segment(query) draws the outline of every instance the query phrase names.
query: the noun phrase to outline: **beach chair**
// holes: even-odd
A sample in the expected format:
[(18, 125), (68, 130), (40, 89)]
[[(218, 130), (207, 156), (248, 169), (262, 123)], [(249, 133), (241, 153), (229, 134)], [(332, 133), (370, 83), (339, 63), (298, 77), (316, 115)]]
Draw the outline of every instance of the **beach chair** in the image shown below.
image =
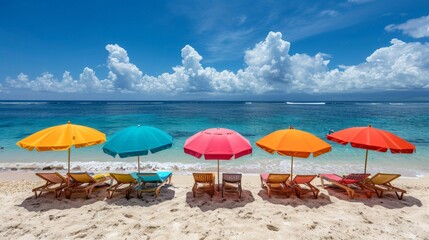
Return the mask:
[(171, 184), (172, 172), (168, 171), (163, 171), (165, 172), (152, 172), (138, 173), (136, 172), (132, 173), (133, 177), (137, 179), (139, 185), (136, 188), (138, 195), (138, 197), (142, 197), (142, 194), (146, 192), (154, 192), (157, 198), (159, 194), (162, 187), (167, 184), (169, 185)]
[(195, 182), (193, 187), (192, 190), (194, 198), (196, 197), (196, 193), (203, 192), (209, 192), (209, 193), (212, 199), (213, 196), (215, 191), (215, 174), (213, 173), (193, 173), (194, 180)]
[(224, 197), (224, 192), (237, 192), (239, 196), (239, 198), (241, 198), (242, 190), (241, 184), (242, 174), (238, 173), (223, 173), (222, 176), (222, 197)]
[(72, 194), (72, 193), (79, 192), (85, 192), (86, 196), (86, 198), (90, 198), (91, 195), (95, 187), (101, 186), (103, 185), (107, 185), (106, 181), (110, 180), (112, 179), (110, 175), (108, 174), (101, 174), (91, 175), (87, 172), (84, 172), (80, 173), (69, 173), (67, 174), (70, 179), (70, 183), (68, 187), (64, 189), (65, 194), (66, 198), (70, 198)]
[(135, 188), (138, 184), (136, 179), (130, 174), (122, 173), (110, 173), (110, 175), (116, 182), (117, 183), (107, 188), (107, 198), (112, 198), (113, 194), (116, 192), (124, 192), (125, 194), (127, 199), (129, 199), (131, 192), (136, 189)]
[(393, 186), (391, 183), (394, 180), (400, 177), (402, 175), (398, 174), (378, 173), (377, 174), (373, 176), (365, 181), (364, 185), (367, 189), (375, 191), (375, 192), (380, 199), (382, 197), (384, 192), (394, 192), (400, 201), (403, 197), (404, 193), (407, 191)]
[(340, 176), (335, 174), (319, 174), (319, 176), (321, 180), (322, 187), (326, 189), (329, 186), (325, 185), (325, 180), (336, 186), (345, 190), (350, 198), (353, 199), (355, 194), (355, 190), (351, 187), (357, 188), (364, 191), (367, 196), (370, 197), (371, 193), (366, 190), (363, 186), (364, 181), (371, 175), (369, 174), (361, 174), (353, 173), (347, 175), (343, 177)]
[(290, 196), (291, 190), (286, 181), (290, 178), (290, 174), (265, 173), (261, 173), (263, 174), (260, 174), (261, 186), (263, 188), (266, 190), (268, 197), (271, 197), (272, 193), (283, 194), (284, 194), (288, 197)]
[(36, 173), (36, 175), (46, 181), (47, 182), (43, 185), (33, 189), (32, 190), (35, 194), (35, 198), (36, 198), (40, 197), (43, 192), (52, 192), (54, 193), (56, 198), (60, 196), (64, 188), (67, 187), (67, 179), (57, 172), (53, 172), (55, 173)]
[(314, 198), (318, 199), (317, 198), (320, 191), (320, 190), (315, 187), (315, 186), (311, 184), (311, 181), (318, 175), (296, 175), (292, 181), (290, 182), (291, 186), (292, 187), (293, 187), (298, 198), (299, 198), (303, 195), (310, 192), (313, 193)]

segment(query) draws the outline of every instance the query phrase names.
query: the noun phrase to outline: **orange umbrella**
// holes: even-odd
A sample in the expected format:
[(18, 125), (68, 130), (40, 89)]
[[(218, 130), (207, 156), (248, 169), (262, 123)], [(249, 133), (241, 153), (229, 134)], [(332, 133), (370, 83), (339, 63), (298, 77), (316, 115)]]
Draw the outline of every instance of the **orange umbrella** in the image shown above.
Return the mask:
[(314, 135), (307, 132), (295, 129), (293, 127), (289, 127), (289, 129), (278, 130), (267, 135), (256, 142), (256, 145), (266, 151), (272, 154), (276, 152), (280, 155), (284, 155), (291, 156), (291, 176), (293, 173), (293, 161), (294, 157), (307, 158), (313, 153), (313, 157), (316, 157), (327, 152), (331, 151), (331, 146), (327, 143)]
[(38, 151), (57, 151), (68, 150), (68, 172), (70, 172), (70, 148), (74, 146), (78, 148), (100, 144), (106, 141), (106, 137), (105, 134), (94, 129), (86, 126), (71, 124), (69, 120), (67, 124), (50, 127), (37, 132), (27, 137), (16, 143), (20, 147), (24, 148), (31, 151), (35, 149)]
[(410, 154), (416, 151), (416, 146), (399, 137), (387, 131), (375, 128), (370, 125), (367, 127), (355, 127), (344, 129), (326, 136), (329, 140), (345, 145), (348, 143), (350, 143), (352, 147), (366, 149), (365, 166), (364, 173), (366, 173), (367, 166), (368, 150), (373, 150), (381, 152), (387, 152), (389, 149), (393, 154), (399, 153), (403, 153)]

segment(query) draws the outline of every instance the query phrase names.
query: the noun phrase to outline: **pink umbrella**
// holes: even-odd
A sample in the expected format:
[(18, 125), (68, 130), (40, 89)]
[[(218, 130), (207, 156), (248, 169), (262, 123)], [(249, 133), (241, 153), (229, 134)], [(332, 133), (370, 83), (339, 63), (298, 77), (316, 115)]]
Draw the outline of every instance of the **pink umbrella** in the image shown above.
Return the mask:
[(252, 147), (249, 141), (241, 135), (233, 130), (221, 128), (212, 128), (201, 131), (195, 134), (186, 140), (184, 147), (184, 152), (195, 157), (199, 158), (203, 155), (206, 160), (218, 160), (218, 190), (219, 188), (219, 160), (227, 160), (236, 159), (242, 156), (247, 155), (252, 153)]

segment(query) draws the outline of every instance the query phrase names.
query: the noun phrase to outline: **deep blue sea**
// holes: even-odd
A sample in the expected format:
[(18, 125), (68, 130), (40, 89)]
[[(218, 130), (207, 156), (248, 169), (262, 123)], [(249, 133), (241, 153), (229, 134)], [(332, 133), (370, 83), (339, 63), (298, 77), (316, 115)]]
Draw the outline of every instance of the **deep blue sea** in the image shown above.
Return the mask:
[[(291, 127), (310, 132), (325, 140), (333, 146), (333, 151), (315, 158), (311, 157), (306, 159), (296, 158), (294, 162), (294, 173), (300, 174), (333, 172), (343, 174), (350, 172), (363, 172), (365, 154), (365, 150), (353, 148), (349, 145), (344, 146), (324, 139), (330, 129), (339, 130), (350, 127), (368, 125), (390, 131), (416, 145), (417, 152), (413, 154), (400, 154), (382, 153), (369, 151), (368, 171), (372, 173), (379, 172), (393, 172), (412, 177), (429, 174), (429, 102), (319, 102), (315, 103), (303, 102), (156, 102), (63, 101), (32, 102), (0, 101), (0, 169), (6, 170), (15, 169), (29, 170), (40, 169), (49, 165), (61, 168), (67, 166), (67, 152), (31, 152), (16, 146), (16, 142), (35, 132), (48, 127), (69, 122), (76, 124), (89, 126), (105, 133), (107, 137), (126, 127), (139, 124), (160, 128), (174, 137), (174, 145), (171, 149), (141, 157), (142, 166), (146, 169), (165, 169), (184, 172), (203, 171), (215, 171), (217, 162), (198, 159), (183, 153), (183, 146), (186, 139), (197, 132), (208, 128), (219, 127), (232, 129), (239, 132), (251, 142), (254, 148), (252, 155), (229, 161), (221, 161), (221, 171), (250, 173), (271, 172), (290, 172), (290, 157), (271, 155), (256, 147), (255, 142), (264, 136), (276, 130)], [(112, 157), (103, 153), (101, 145), (89, 147), (77, 149), (73, 148), (71, 155), (71, 165), (73, 170), (102, 171), (134, 171), (138, 165), (135, 157), (122, 159)]]

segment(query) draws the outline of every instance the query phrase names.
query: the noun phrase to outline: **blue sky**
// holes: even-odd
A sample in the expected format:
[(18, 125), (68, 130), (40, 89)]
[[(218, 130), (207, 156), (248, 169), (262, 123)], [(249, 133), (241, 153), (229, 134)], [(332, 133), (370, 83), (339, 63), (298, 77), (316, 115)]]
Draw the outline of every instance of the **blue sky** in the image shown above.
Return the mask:
[(189, 99), (196, 100), (290, 100), (347, 99), (364, 100), (370, 98), (400, 100), (418, 100), (427, 99), (429, 87), (429, 1), (388, 1), (354, 0), (332, 1), (132, 1), (123, 2), (117, 1), (0, 1), (0, 99), (76, 99), (185, 100)]

